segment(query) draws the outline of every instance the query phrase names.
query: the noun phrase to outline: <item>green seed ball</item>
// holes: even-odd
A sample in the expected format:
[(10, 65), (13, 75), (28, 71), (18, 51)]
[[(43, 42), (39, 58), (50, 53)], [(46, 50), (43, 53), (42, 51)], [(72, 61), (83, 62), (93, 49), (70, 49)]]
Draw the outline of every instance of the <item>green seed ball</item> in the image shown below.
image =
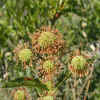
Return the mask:
[(32, 55), (32, 53), (30, 49), (23, 49), (19, 52), (18, 56), (21, 61), (28, 61)]
[(77, 56), (73, 58), (71, 62), (72, 66), (76, 69), (81, 70), (85, 68), (86, 60), (83, 56)]
[(14, 96), (14, 100), (24, 100), (25, 97), (24, 92), (23, 90), (17, 90)]
[(43, 48), (45, 48), (49, 46), (49, 45), (53, 45), (51, 44), (55, 42), (53, 41), (57, 38), (56, 37), (52, 32), (45, 32), (41, 33), (41, 35), (38, 40), (39, 45)]
[(43, 67), (45, 70), (49, 70), (53, 68), (54, 66), (54, 62), (50, 60), (48, 60), (44, 62)]

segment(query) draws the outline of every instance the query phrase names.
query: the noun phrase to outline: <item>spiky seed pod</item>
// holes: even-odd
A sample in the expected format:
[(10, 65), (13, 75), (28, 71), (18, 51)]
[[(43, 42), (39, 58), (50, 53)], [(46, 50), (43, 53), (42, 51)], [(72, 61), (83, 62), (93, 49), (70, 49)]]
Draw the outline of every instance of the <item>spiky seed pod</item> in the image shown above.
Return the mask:
[(19, 51), (18, 56), (19, 58), (22, 62), (27, 61), (31, 58), (32, 54), (31, 50), (29, 49), (23, 49)]
[(71, 65), (77, 70), (81, 70), (85, 68), (86, 63), (86, 59), (82, 56), (77, 56), (73, 58), (71, 62)]
[(52, 69), (54, 66), (54, 62), (52, 60), (48, 60), (43, 63), (43, 67), (46, 71), (51, 70), (52, 70)]
[[(25, 70), (27, 66), (27, 65), (32, 66), (32, 57), (33, 53), (32, 53), (31, 49), (27, 49), (29, 48), (29, 43), (26, 43), (22, 44), (18, 44), (16, 48), (13, 50), (15, 51), (13, 51), (15, 56), (14, 57), (16, 60), (18, 65), (20, 61), (22, 62), (22, 66), (23, 66)], [(29, 61), (29, 62), (28, 63), (28, 61)]]
[(32, 40), (32, 43), (33, 51), (36, 53), (44, 55), (45, 54), (49, 55), (53, 55), (59, 53), (59, 52), (65, 50), (63, 49), (64, 47), (64, 41), (61, 34), (58, 33), (60, 32), (56, 31), (58, 30), (52, 29), (49, 27), (44, 27), (42, 28), (35, 33), (31, 36)]
[(84, 56), (78, 55), (79, 56), (75, 56), (71, 61), (71, 64), (69, 65), (69, 69), (72, 73), (78, 75), (76, 76), (82, 77), (88, 74), (89, 63), (88, 65), (86, 58)]
[(14, 88), (11, 93), (11, 95), (13, 98), (13, 100), (31, 100), (31, 97), (27, 91), (27, 89), (23, 87), (18, 87), (20, 88)]
[(53, 56), (49, 57), (51, 56), (48, 57), (43, 60), (39, 60), (37, 63), (37, 67), (36, 68), (38, 72), (38, 74), (40, 78), (43, 82), (45, 82), (53, 80), (54, 75), (58, 75), (62, 70), (62, 65), (58, 58), (55, 56)]
[[(28, 43), (20, 44), (22, 43), (18, 44), (14, 50), (13, 51), (15, 56), (14, 56), (16, 59), (17, 60), (25, 61), (24, 60), (26, 61), (29, 56), (30, 56), (32, 53), (30, 49), (27, 48), (29, 48), (29, 44)], [(27, 55), (27, 57), (25, 59), (24, 54), (26, 57)], [(28, 57), (27, 54), (28, 55), (29, 55)], [(26, 52), (27, 52), (27, 53), (26, 54)]]
[(43, 32), (40, 36), (38, 40), (38, 42), (40, 46), (40, 47), (45, 48), (49, 47), (48, 46), (53, 44), (56, 39), (55, 35), (51, 32)]
[(14, 100), (25, 100), (25, 95), (24, 90), (17, 90), (14, 95)]
[(55, 70), (57, 66), (55, 65), (55, 61), (51, 60), (52, 59), (48, 59), (44, 61), (41, 61), (40, 63), (41, 65), (39, 67), (39, 73), (38, 73), (40, 77), (41, 77), (43, 82), (46, 81), (44, 82), (49, 82), (47, 81), (52, 80), (53, 76), (54, 73), (53, 73)]

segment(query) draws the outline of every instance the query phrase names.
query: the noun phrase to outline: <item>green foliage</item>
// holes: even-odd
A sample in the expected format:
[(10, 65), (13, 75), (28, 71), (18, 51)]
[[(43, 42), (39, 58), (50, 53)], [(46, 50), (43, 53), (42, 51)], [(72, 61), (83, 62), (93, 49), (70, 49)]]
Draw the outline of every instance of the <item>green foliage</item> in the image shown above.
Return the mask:
[(43, 100), (53, 100), (53, 96), (45, 96), (47, 97), (43, 97)]
[(48, 90), (46, 86), (47, 85), (42, 84), (41, 81), (40, 81), (37, 79), (32, 79), (25, 77), (26, 78), (22, 77), (21, 78), (17, 78), (14, 80), (10, 80), (7, 82), (2, 82), (2, 88), (5, 88), (18, 87), (24, 86), (36, 88), (40, 88), (41, 92), (44, 88), (44, 90)]
[[(100, 93), (100, 82), (99, 78), (100, 74), (100, 66), (98, 58), (99, 60), (100, 54), (99, 56), (100, 50), (100, 43), (95, 47), (95, 51), (91, 51), (90, 45), (94, 43), (98, 43), (99, 40), (100, 42), (100, 0), (47, 0), (0, 0), (0, 81), (4, 80), (3, 87), (4, 88), (11, 88), (23, 86), (34, 88), (38, 91), (36, 92), (41, 92), (46, 89), (48, 90), (45, 85), (43, 85), (40, 81), (36, 79), (30, 80), (24, 80), (24, 78), (22, 78), (16, 79), (16, 77), (17, 76), (26, 76), (33, 72), (33, 76), (37, 77), (36, 71), (35, 68), (36, 61), (33, 62), (33, 67), (28, 69), (29, 73), (24, 71), (23, 71), (21, 63), (17, 64), (15, 60), (12, 56), (14, 55), (12, 52), (13, 50), (19, 42), (23, 43), (27, 41), (31, 41), (28, 36), (27, 33), (33, 33), (33, 35), (35, 31), (42, 26), (47, 26), (56, 27), (64, 37), (64, 39), (66, 43), (66, 47), (68, 47), (65, 51), (69, 53), (68, 54), (64, 54), (63, 58), (65, 59), (63, 62), (65, 67), (61, 77), (62, 78), (58, 79), (62, 81), (66, 73), (68, 76), (68, 56), (70, 55), (71, 51), (76, 50), (74, 49), (79, 48), (84, 51), (85, 50), (89, 52), (90, 56), (96, 54), (98, 57), (95, 64), (95, 69), (93, 73), (93, 80), (92, 80), (89, 92), (89, 93), (93, 95), (88, 95), (88, 99), (91, 100), (98, 100), (100, 97), (98, 93)], [(68, 91), (68, 87), (66, 85), (62, 84), (63, 85), (58, 93), (59, 97), (57, 100), (63, 100), (64, 95), (66, 99), (71, 100), (72, 95), (70, 91), (68, 96), (66, 97), (67, 92), (65, 91)], [(44, 35), (41, 40), (41, 38), (39, 38), (38, 42), (40, 42), (40, 45), (45, 45), (51, 44), (55, 39), (53, 35), (48, 36), (45, 31), (45, 37)], [(19, 56), (20, 60), (28, 60), (31, 56), (32, 52), (28, 49), (28, 55), (24, 52), (20, 52)], [(75, 60), (75, 66), (79, 65), (79, 67), (81, 63), (82, 66), (80, 68), (83, 66), (86, 61), (82, 58), (81, 57), (82, 63), (77, 62), (77, 64)], [(53, 64), (52, 62), (46, 62), (48, 63), (44, 65), (47, 67), (49, 66), (50, 68), (54, 65)], [(49, 97), (45, 97), (48, 98), (52, 100), (53, 100), (51, 96)], [(56, 83), (59, 83), (58, 80), (55, 79)], [(36, 95), (33, 91), (32, 96)], [(48, 42), (48, 44), (47, 43), (43, 42), (45, 41), (48, 41)], [(37, 56), (37, 61), (39, 55), (35, 55)], [(0, 82), (0, 86), (1, 84), (3, 82)], [(50, 40), (49, 42), (48, 39), (49, 38)], [(74, 63), (74, 61), (71, 62)], [(69, 79), (72, 77), (68, 78)], [(95, 93), (93, 92), (96, 91)]]

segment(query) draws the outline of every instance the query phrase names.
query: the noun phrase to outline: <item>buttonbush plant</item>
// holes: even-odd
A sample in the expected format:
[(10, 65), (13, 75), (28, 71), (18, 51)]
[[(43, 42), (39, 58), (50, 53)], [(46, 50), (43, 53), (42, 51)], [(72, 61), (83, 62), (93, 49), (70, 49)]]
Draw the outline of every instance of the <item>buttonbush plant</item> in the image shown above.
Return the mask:
[(100, 96), (100, 82), (99, 78), (100, 72), (100, 64), (99, 62), (100, 54), (100, 1), (98, 0), (91, 0), (93, 1), (87, 0), (0, 0), (0, 98), (3, 100), (62, 100), (99, 100)]

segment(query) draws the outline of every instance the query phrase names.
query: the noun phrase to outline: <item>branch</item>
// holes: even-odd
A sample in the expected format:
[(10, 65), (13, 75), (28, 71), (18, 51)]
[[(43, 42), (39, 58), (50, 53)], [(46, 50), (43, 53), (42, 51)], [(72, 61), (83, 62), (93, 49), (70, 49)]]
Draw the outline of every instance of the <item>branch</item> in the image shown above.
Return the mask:
[(92, 76), (93, 70), (94, 72), (94, 67), (92, 67), (91, 70), (90, 75), (86, 78), (85, 82), (80, 90), (78, 94), (80, 96), (82, 93), (86, 85), (91, 78)]

